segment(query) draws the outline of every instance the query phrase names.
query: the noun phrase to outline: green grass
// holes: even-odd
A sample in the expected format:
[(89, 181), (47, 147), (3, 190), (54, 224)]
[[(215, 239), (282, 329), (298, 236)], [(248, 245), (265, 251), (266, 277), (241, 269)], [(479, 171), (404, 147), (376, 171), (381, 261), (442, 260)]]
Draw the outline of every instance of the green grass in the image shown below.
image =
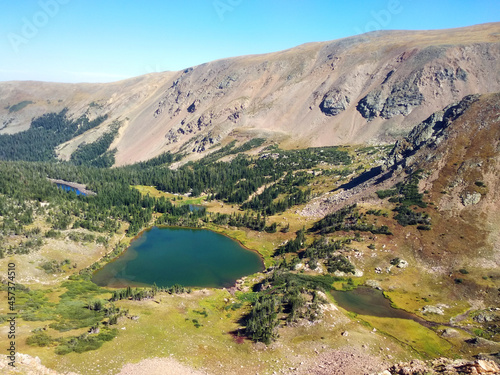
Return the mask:
[(60, 295), (61, 299), (73, 299), (77, 298), (80, 300), (87, 300), (98, 295), (106, 293), (110, 293), (108, 290), (100, 287), (90, 281), (81, 279), (78, 279), (65, 282), (61, 285), (67, 289), (67, 290), (64, 294)]
[(49, 327), (62, 332), (85, 327), (90, 327), (102, 321), (104, 317), (104, 312), (97, 312), (86, 308), (87, 303), (80, 301), (76, 301), (63, 298), (56, 308), (57, 320), (56, 322), (50, 324)]
[(394, 338), (400, 342), (410, 347), (421, 356), (426, 359), (435, 358), (442, 356), (448, 356), (453, 346), (449, 342), (441, 338), (433, 331), (412, 320), (391, 318), (382, 318), (370, 316), (364, 316), (358, 315), (357, 317), (367, 322), (373, 327), (382, 332)]
[[(225, 309), (231, 296), (226, 290), (211, 290), (205, 292), (199, 291), (183, 296), (162, 294), (156, 297), (160, 304), (150, 301), (119, 301), (118, 306), (130, 310), (130, 314), (139, 316), (138, 320), (125, 319), (120, 322), (118, 336), (110, 342), (106, 342), (97, 350), (80, 353), (70, 353), (62, 357), (43, 348), (32, 347), (30, 351), (31, 355), (38, 355), (46, 366), (63, 371), (73, 371), (84, 374), (96, 373), (105, 374), (116, 373), (126, 363), (133, 363), (147, 358), (172, 356), (186, 365), (197, 368), (201, 366), (210, 369), (220, 368), (219, 363), (224, 364), (223, 373), (240, 373), (243, 366), (248, 373), (270, 373), (280, 368), (275, 366), (273, 359), (284, 356), (281, 349), (260, 352), (257, 359), (251, 341), (245, 340), (239, 345), (230, 333), (239, 327), (238, 320), (245, 311), (245, 308), (232, 311), (229, 319)], [(198, 321), (198, 328), (194, 325), (193, 320)], [(127, 329), (121, 330), (121, 326)]]
[[(30, 322), (51, 322), (42, 324), (48, 332), (40, 331), (41, 325), (32, 330), (33, 334), (26, 338), (26, 344), (30, 346), (56, 346), (59, 341), (55, 354), (66, 354), (73, 351), (80, 352), (99, 348), (106, 341), (113, 339), (117, 335), (116, 331), (104, 331), (97, 335), (88, 336), (80, 330), (97, 325), (105, 319), (105, 314), (104, 310), (96, 311), (88, 308), (89, 303), (94, 302), (101, 296), (109, 297), (109, 292), (86, 280), (78, 279), (64, 282), (58, 296), (51, 301), (49, 297), (55, 292), (51, 290), (37, 290), (29, 291), (21, 290), (17, 293), (16, 310), (19, 311), (23, 326)], [(61, 332), (69, 332), (73, 336), (55, 338), (61, 336)], [(104, 306), (107, 301), (102, 301)]]

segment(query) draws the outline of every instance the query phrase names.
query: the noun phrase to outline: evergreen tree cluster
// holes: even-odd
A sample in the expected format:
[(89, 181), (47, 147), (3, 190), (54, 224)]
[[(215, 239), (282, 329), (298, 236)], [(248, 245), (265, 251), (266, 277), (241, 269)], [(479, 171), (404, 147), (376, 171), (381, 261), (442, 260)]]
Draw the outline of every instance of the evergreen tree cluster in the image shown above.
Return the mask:
[(83, 164), (101, 168), (107, 168), (112, 167), (115, 161), (114, 156), (117, 150), (107, 151), (118, 133), (119, 124), (114, 124), (113, 128), (110, 132), (106, 133), (94, 142), (88, 144), (84, 143), (80, 144), (76, 150), (72, 153), (70, 158), (71, 162), (77, 165), (81, 165)]
[(55, 147), (90, 129), (99, 125), (108, 117), (106, 116), (99, 117), (92, 121), (90, 121), (84, 116), (74, 121), (69, 120), (66, 115), (69, 109), (65, 109), (58, 113), (48, 113), (32, 120), (30, 128), (28, 130), (14, 134), (4, 134), (0, 135), (0, 160), (50, 161), (55, 159)]
[(290, 240), (285, 244), (277, 248), (275, 255), (280, 255), (293, 252), (296, 253), (305, 246), (305, 231), (306, 230), (302, 229), (296, 232), (296, 237), (294, 240)]
[(236, 227), (245, 227), (256, 231), (263, 232), (266, 228), (266, 216), (261, 216), (258, 212), (255, 216), (247, 211), (243, 214), (237, 213), (228, 214), (224, 214), (216, 213), (215, 216), (212, 216), (212, 223), (219, 225), (228, 225)]
[(331, 214), (326, 215), (324, 218), (313, 224), (313, 226), (308, 230), (311, 232), (317, 232), (320, 234), (324, 234), (333, 233), (339, 231), (353, 231), (370, 232), (374, 234), (384, 234), (388, 235), (392, 234), (388, 227), (384, 225), (378, 227), (373, 224), (366, 223), (366, 215), (359, 212), (356, 204), (353, 205), (347, 206)]
[[(290, 207), (305, 203), (310, 199), (311, 191), (310, 189), (303, 190), (297, 187), (307, 185), (312, 177), (312, 175), (302, 172), (294, 173), (287, 173), (284, 178), (276, 182), (275, 184), (264, 189), (262, 193), (253, 197), (250, 201), (246, 202), (242, 205), (243, 210), (248, 208), (261, 212), (266, 215), (273, 215), (277, 213), (286, 211)], [(284, 195), (284, 197), (276, 201), (276, 200), (280, 195)]]
[(169, 287), (159, 287), (155, 284), (150, 288), (136, 288), (132, 289), (129, 285), (127, 288), (114, 290), (112, 296), (109, 301), (112, 302), (120, 300), (127, 299), (138, 301), (146, 299), (151, 299), (155, 297), (158, 293), (163, 292), (171, 294), (175, 294), (190, 293), (191, 289), (178, 284), (175, 284)]
[(268, 344), (277, 337), (277, 333), (276, 329), (279, 325), (278, 314), (278, 302), (274, 295), (260, 295), (257, 301), (253, 305), (252, 309), (247, 318), (246, 323), (245, 334), (253, 340), (256, 341), (260, 341)]
[(294, 274), (280, 267), (258, 285), (261, 290), (252, 305), (252, 309), (246, 317), (245, 335), (255, 341), (260, 341), (268, 344), (277, 337), (277, 329), (281, 322), (288, 323), (304, 319), (314, 321), (320, 317), (320, 304), (326, 302), (319, 297), (317, 290), (328, 290), (336, 279), (329, 276), (309, 276)]
[(342, 249), (347, 240), (336, 240), (332, 241), (325, 237), (321, 237), (320, 239), (315, 239), (311, 245), (307, 247), (303, 254), (302, 258), (309, 258), (324, 259), (328, 257), (338, 250)]
[(401, 182), (395, 185), (393, 189), (377, 191), (377, 194), (380, 199), (390, 197), (389, 202), (398, 204), (394, 210), (395, 214), (394, 218), (401, 226), (414, 225), (418, 225), (418, 229), (425, 230), (431, 230), (431, 221), (429, 215), (425, 213), (414, 211), (418, 208), (427, 208), (427, 203), (423, 199), (423, 194), (418, 192), (418, 185), (421, 178), (421, 171), (417, 171), (408, 177), (406, 181)]

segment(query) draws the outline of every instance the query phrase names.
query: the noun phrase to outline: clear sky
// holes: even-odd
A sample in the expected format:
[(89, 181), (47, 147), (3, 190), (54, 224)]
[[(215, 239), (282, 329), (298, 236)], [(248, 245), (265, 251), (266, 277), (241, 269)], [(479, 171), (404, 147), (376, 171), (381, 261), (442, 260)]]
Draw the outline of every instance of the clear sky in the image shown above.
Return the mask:
[(450, 28), (500, 21), (500, 0), (371, 0), (141, 0), (0, 0), (0, 81), (13, 80), (37, 80), (63, 82), (108, 82), (153, 72), (182, 69), (220, 58), (277, 51), (309, 42), (332, 40), (378, 29), (400, 29), (413, 30)]

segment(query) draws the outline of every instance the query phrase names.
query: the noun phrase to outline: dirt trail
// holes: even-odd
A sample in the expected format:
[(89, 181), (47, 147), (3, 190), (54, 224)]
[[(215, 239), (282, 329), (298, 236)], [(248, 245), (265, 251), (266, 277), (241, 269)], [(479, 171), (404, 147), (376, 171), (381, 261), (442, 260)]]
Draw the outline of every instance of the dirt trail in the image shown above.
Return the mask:
[(207, 372), (196, 370), (184, 365), (172, 358), (167, 357), (165, 358), (153, 358), (144, 360), (134, 364), (126, 364), (117, 375), (207, 375)]

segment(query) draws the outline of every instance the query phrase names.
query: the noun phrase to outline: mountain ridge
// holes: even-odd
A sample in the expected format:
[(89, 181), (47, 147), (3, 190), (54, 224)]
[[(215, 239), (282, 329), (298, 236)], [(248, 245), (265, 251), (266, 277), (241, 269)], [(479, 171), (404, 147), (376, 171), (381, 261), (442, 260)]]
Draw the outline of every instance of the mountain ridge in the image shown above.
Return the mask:
[[(67, 106), (73, 119), (86, 114), (90, 119), (107, 114), (108, 118), (99, 134), (103, 134), (113, 121), (121, 121), (122, 125), (117, 138), (110, 148), (116, 148), (116, 166), (150, 159), (166, 151), (187, 153), (189, 158), (199, 158), (233, 140), (242, 141), (261, 136), (286, 148), (364, 143), (380, 144), (393, 142), (410, 131), (414, 124), (421, 122), (431, 114), (468, 94), (500, 91), (500, 22), (456, 29), (425, 31), (379, 31), (327, 42), (312, 42), (282, 51), (266, 54), (241, 56), (217, 60), (175, 72), (154, 73), (107, 84), (66, 84), (35, 82), (0, 82), (0, 100), (7, 105), (0, 108), (0, 133), (13, 133), (27, 129), (32, 118), (48, 112), (57, 112)], [(81, 142), (93, 142), (96, 138), (86, 134), (58, 147), (59, 158), (67, 160)], [(23, 102), (32, 102), (19, 111), (9, 113), (10, 107)]]

